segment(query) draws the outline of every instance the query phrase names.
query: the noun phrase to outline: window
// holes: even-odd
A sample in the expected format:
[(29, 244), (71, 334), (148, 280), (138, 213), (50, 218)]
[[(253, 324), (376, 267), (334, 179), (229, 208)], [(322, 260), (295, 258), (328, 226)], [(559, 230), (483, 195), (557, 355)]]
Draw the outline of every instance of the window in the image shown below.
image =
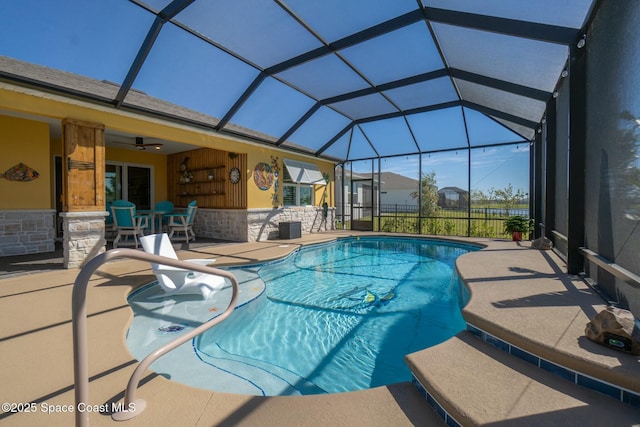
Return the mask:
[(284, 159), (284, 167), (283, 200), (285, 206), (301, 206), (314, 204), (314, 184), (326, 184), (321, 172), (315, 165), (286, 159)]
[[(293, 206), (297, 205), (298, 200), (297, 195), (298, 193), (297, 188), (298, 186), (294, 184), (289, 184), (285, 183), (283, 186), (283, 202), (285, 206)], [(285, 174), (286, 176), (286, 171)]]
[(283, 201), (285, 206), (296, 206), (313, 205), (313, 185), (308, 184), (292, 183), (288, 177), (289, 175), (285, 167), (284, 173), (283, 196)]

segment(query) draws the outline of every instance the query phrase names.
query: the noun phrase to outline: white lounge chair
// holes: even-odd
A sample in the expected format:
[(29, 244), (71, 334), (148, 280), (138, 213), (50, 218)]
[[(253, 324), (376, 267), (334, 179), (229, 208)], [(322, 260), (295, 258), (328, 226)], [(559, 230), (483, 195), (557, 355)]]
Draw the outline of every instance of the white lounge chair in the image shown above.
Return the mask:
[[(200, 295), (206, 299), (210, 297), (225, 285), (225, 281), (223, 277), (215, 275), (197, 272), (161, 264), (152, 263), (152, 269), (165, 293), (158, 296), (161, 297), (177, 294), (189, 294)], [(145, 252), (178, 260), (177, 255), (167, 234), (161, 233), (142, 237), (139, 239)], [(207, 265), (215, 262), (215, 259), (190, 259), (185, 261), (201, 265)]]

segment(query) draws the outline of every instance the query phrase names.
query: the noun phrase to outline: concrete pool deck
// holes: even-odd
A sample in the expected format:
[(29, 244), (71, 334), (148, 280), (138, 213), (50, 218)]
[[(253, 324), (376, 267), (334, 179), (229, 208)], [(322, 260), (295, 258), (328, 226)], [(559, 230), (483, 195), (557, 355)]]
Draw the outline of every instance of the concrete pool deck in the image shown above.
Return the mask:
[[(530, 250), (526, 244), (485, 239), (460, 239), (485, 244), (487, 249), (459, 258), (458, 269), (471, 288), (473, 297), (464, 314), (467, 320), (487, 332), (507, 330), (520, 346), (543, 347), (545, 356), (563, 359), (565, 353), (577, 352), (577, 359), (595, 360), (596, 370), (621, 372), (622, 377), (634, 376), (633, 385), (640, 377), (637, 358), (581, 341), (585, 322), (604, 306), (604, 302), (583, 288), (582, 280), (562, 274), (561, 261), (550, 251)], [(55, 262), (34, 265), (33, 270), (17, 273), (15, 268), (5, 268), (0, 260), (0, 338), (2, 401), (18, 404), (35, 403), (35, 413), (0, 413), (0, 424), (26, 426), (68, 426), (74, 424), (74, 414), (61, 411), (74, 403), (71, 319), (71, 290), (79, 270), (55, 269)], [(191, 426), (232, 425), (289, 426), (322, 425), (341, 426), (399, 426), (404, 425), (443, 426), (443, 422), (412, 384), (404, 383), (362, 391), (329, 395), (289, 397), (258, 397), (221, 393), (184, 386), (149, 371), (138, 389), (137, 397), (147, 400), (147, 408), (140, 416), (123, 423), (115, 423), (108, 414), (90, 413), (91, 425), (149, 426), (168, 425)], [(133, 314), (125, 300), (130, 291), (155, 279), (148, 264), (136, 261), (119, 260), (104, 265), (92, 278), (88, 291), (89, 335), (90, 404), (98, 406), (122, 401), (123, 391), (137, 363), (126, 348), (125, 335)], [(363, 233), (335, 232), (305, 235), (300, 239), (267, 241), (252, 243), (214, 243), (178, 251), (180, 259), (216, 257), (216, 266), (257, 262), (284, 256), (302, 245), (333, 240), (337, 237)], [(626, 426), (640, 421), (640, 411), (603, 395), (594, 398), (601, 405), (621, 413)], [(488, 423), (504, 423), (509, 420), (509, 413), (500, 413)], [(544, 406), (537, 405), (533, 413), (544, 413)], [(452, 369), (459, 369), (451, 357)], [(45, 414), (44, 408), (57, 412)], [(465, 403), (474, 407), (472, 400)]]

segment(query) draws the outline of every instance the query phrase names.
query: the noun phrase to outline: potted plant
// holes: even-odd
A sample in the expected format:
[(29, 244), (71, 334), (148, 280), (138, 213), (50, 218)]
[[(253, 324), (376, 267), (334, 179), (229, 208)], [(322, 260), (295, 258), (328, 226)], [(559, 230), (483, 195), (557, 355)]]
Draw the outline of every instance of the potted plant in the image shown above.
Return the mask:
[(515, 215), (507, 218), (504, 222), (504, 228), (506, 233), (511, 233), (513, 241), (521, 241), (523, 233), (531, 233), (534, 229), (534, 223), (533, 219), (528, 218), (524, 216), (519, 215)]

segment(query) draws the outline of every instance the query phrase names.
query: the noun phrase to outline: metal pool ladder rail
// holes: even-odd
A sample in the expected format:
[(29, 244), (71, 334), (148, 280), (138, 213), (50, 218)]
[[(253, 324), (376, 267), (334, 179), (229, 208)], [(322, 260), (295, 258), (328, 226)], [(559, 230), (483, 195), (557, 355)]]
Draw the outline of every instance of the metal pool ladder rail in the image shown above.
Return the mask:
[[(156, 360), (160, 357), (226, 319), (234, 311), (239, 293), (239, 285), (237, 279), (232, 273), (219, 269), (155, 255), (132, 249), (113, 249), (98, 255), (86, 264), (79, 273), (74, 284), (72, 295), (72, 316), (74, 355), (75, 405), (77, 409), (81, 403), (89, 405), (89, 379), (87, 337), (87, 311), (86, 304), (87, 286), (94, 272), (102, 265), (109, 261), (119, 258), (127, 258), (167, 265), (199, 272), (218, 275), (230, 279), (232, 286), (232, 295), (228, 306), (223, 313), (183, 335), (155, 350), (142, 360), (134, 371), (127, 385), (123, 407), (132, 409), (114, 413), (111, 418), (118, 421), (128, 420), (140, 414), (146, 408), (146, 402), (142, 399), (135, 399), (135, 394), (140, 380), (145, 370)], [(89, 412), (75, 410), (75, 417), (76, 427), (89, 427)]]

